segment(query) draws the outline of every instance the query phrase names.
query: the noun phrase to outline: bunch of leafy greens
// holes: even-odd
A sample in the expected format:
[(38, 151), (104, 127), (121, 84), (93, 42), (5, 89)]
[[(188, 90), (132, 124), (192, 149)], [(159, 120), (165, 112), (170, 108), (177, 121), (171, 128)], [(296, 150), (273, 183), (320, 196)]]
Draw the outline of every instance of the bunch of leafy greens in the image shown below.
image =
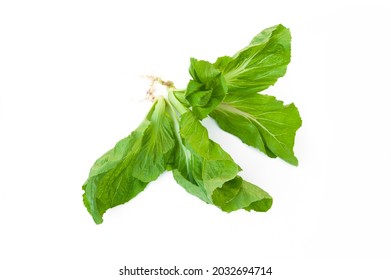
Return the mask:
[(127, 137), (121, 140), (109, 151), (97, 160), (91, 169), (89, 177), (83, 186), (84, 193), (83, 198), (85, 205), (97, 225), (103, 222), (102, 216), (108, 209), (127, 202), (145, 189), (148, 183), (155, 180), (166, 170), (171, 170), (176, 181), (189, 193), (227, 212), (243, 209), (265, 212), (272, 206), (272, 198), (268, 193), (255, 185), (242, 179), (238, 174), (241, 169), (221, 146), (209, 138), (207, 130), (199, 121), (208, 116), (212, 117), (222, 129), (238, 137), (245, 143), (258, 149), (273, 158), (278, 157), (291, 164), (297, 165), (298, 161), (293, 152), (295, 133), (301, 125), (300, 115), (294, 104), (285, 105), (274, 97), (259, 93), (275, 83), (277, 79), (285, 74), (290, 59), (291, 45), (291, 36), (289, 30), (280, 24), (264, 30), (256, 36), (249, 45), (232, 56), (220, 57), (213, 63), (192, 58), (189, 71), (192, 78), (184, 90), (175, 89), (172, 83), (156, 79), (167, 87), (167, 97), (159, 96), (153, 98), (153, 105), (143, 122)]

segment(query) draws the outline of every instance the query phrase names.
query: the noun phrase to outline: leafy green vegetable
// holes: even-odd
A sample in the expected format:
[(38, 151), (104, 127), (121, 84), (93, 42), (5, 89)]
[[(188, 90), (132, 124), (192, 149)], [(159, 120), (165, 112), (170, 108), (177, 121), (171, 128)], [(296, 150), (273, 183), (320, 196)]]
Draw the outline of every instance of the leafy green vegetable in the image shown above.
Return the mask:
[(278, 78), (284, 76), (288, 65), (290, 61), (291, 43), (291, 36), (288, 29), (281, 25), (277, 25), (264, 30), (252, 39), (250, 45), (238, 52), (232, 57), (226, 56), (218, 58), (214, 64), (223, 74), (227, 84), (229, 94), (246, 95), (259, 92), (274, 84)]
[[(271, 207), (272, 199), (267, 193), (257, 187), (258, 192), (253, 192), (251, 187), (253, 185), (242, 180), (237, 174), (241, 169), (233, 160), (229, 154), (222, 149), (220, 145), (209, 139), (207, 130), (200, 122), (192, 111), (185, 108), (175, 100), (175, 97), (170, 94), (168, 99), (172, 101), (173, 107), (171, 112), (175, 125), (175, 130), (177, 137), (177, 144), (173, 159), (172, 168), (174, 178), (186, 191), (206, 202), (215, 205), (223, 210), (228, 212), (241, 209), (261, 211), (266, 211)], [(256, 204), (262, 205), (262, 207), (251, 205)], [(176, 112), (181, 112), (179, 118)]]
[[(191, 58), (189, 72), (192, 78), (185, 89), (176, 89), (172, 82), (151, 76), (152, 84), (147, 96), (153, 103), (151, 109), (139, 127), (128, 136), (117, 143), (114, 147), (95, 162), (83, 187), (84, 192), (83, 197), (84, 204), (96, 223), (103, 223), (103, 215), (108, 209), (127, 202), (145, 189), (148, 183), (155, 180), (166, 170), (172, 171), (175, 181), (189, 193), (227, 212), (243, 209), (249, 211), (265, 212), (271, 208), (273, 200), (269, 194), (257, 186), (242, 179), (239, 175), (241, 169), (220, 145), (209, 139), (207, 129), (199, 122), (208, 115), (214, 118), (222, 129), (240, 138), (244, 143), (257, 148), (271, 157), (278, 157), (294, 165), (299, 164), (293, 152), (295, 133), (301, 125), (300, 115), (294, 104), (285, 105), (272, 96), (258, 94), (258, 92), (274, 84), (278, 78), (284, 75), (290, 59), (290, 31), (280, 24), (260, 32), (249, 45), (231, 57), (221, 57), (213, 64), (209, 62)], [(154, 97), (154, 83), (159, 83), (167, 87), (167, 97), (160, 96)]]
[(189, 82), (186, 92), (186, 99), (192, 107), (192, 110), (199, 119), (203, 119), (224, 99), (227, 89), (224, 78), (219, 70), (215, 68), (212, 64), (206, 61), (199, 61), (193, 58), (192, 57), (189, 72), (194, 79)]
[(219, 188), (226, 182), (236, 177), (240, 169), (239, 167), (225, 151), (216, 143), (210, 140), (206, 129), (201, 124), (192, 112), (189, 111), (180, 116), (178, 136), (178, 142), (174, 156), (174, 161), (172, 166), (174, 178), (180, 184), (189, 192), (197, 196), (207, 202), (212, 203), (212, 195), (215, 189)]
[(84, 203), (96, 223), (100, 223), (103, 221), (102, 217), (106, 210), (115, 206), (125, 203), (134, 197), (144, 189), (148, 183), (156, 179), (165, 169), (175, 145), (174, 137), (172, 127), (172, 121), (166, 110), (167, 103), (165, 99), (160, 96), (155, 102), (146, 118), (132, 134), (118, 142), (114, 148), (97, 160), (91, 169), (88, 180), (83, 186), (84, 193), (83, 197)]
[(213, 199), (214, 203), (224, 211), (229, 212), (241, 209), (244, 209), (248, 211), (253, 210), (259, 212), (265, 212), (271, 208), (272, 204), (272, 199), (270, 195), (260, 188), (255, 185), (243, 180), (239, 175), (232, 180), (224, 184), (222, 188), (216, 190), (213, 195)]
[(296, 130), (301, 126), (301, 119), (298, 111), (294, 104), (284, 106), (282, 102), (277, 100), (272, 96), (256, 94), (252, 94), (247, 96), (228, 94), (222, 103), (210, 114), (222, 129), (240, 138), (244, 143), (257, 148), (271, 157), (279, 157), (289, 163), (295, 165), (299, 164), (294, 154), (293, 149)]

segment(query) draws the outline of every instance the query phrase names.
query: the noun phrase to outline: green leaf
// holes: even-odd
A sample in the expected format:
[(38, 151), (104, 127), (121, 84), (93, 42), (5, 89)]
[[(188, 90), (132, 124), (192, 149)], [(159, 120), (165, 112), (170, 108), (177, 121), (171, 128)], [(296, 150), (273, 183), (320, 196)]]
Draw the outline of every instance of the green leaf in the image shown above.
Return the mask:
[(174, 178), (189, 192), (197, 196), (208, 203), (212, 202), (211, 196), (214, 190), (220, 187), (226, 182), (236, 177), (240, 168), (224, 150), (216, 143), (209, 139), (207, 131), (192, 112), (189, 111), (180, 116), (178, 142), (174, 155), (173, 172)]
[(207, 61), (197, 60), (192, 57), (189, 72), (193, 79), (188, 84), (185, 95), (186, 99), (191, 106), (194, 113), (199, 119), (203, 119), (224, 99), (227, 89), (224, 78), (219, 70)]
[(267, 211), (271, 206), (271, 197), (265, 192), (256, 186), (245, 181), (237, 175), (241, 169), (223, 149), (219, 145), (208, 138), (207, 130), (201, 124), (191, 111), (180, 116), (178, 145), (174, 154), (173, 173), (175, 180), (189, 193), (196, 196), (207, 203), (216, 205), (224, 211), (229, 212), (241, 209), (260, 211)]
[(103, 222), (102, 216), (108, 209), (124, 203), (128, 201), (144, 190), (147, 184), (157, 178), (165, 169), (175, 145), (175, 141), (173, 133), (171, 117), (167, 113), (166, 109), (167, 104), (164, 98), (158, 98), (151, 109), (146, 118), (135, 131), (128, 136), (117, 143), (114, 148), (109, 151), (96, 161), (90, 171), (89, 177), (83, 187), (84, 192), (83, 199), (85, 205), (96, 223), (98, 224)]
[(284, 76), (288, 65), (290, 61), (291, 47), (291, 35), (289, 30), (282, 25), (277, 25), (264, 30), (252, 39), (250, 45), (238, 52), (232, 57), (226, 56), (218, 58), (214, 65), (217, 68), (223, 73), (228, 88), (228, 92), (232, 94), (245, 95), (256, 93), (265, 89), (272, 85), (274, 85), (278, 78)]
[(292, 165), (297, 165), (298, 161), (294, 154), (293, 150), (295, 135), (302, 122), (298, 111), (294, 104), (284, 105), (282, 101), (278, 101), (275, 97), (266, 95), (254, 94), (246, 96), (228, 94), (224, 100), (210, 115), (222, 129), (238, 137), (245, 143), (256, 148), (265, 153), (270, 157), (279, 157)]
[(248, 182), (244, 180), (238, 175), (236, 178), (224, 184), (222, 188), (216, 190), (213, 195), (213, 199), (214, 203), (224, 211), (229, 212), (234, 211), (240, 209), (244, 209), (248, 211), (253, 210), (259, 212), (266, 212), (271, 208), (272, 204), (272, 197), (266, 192), (257, 186)]

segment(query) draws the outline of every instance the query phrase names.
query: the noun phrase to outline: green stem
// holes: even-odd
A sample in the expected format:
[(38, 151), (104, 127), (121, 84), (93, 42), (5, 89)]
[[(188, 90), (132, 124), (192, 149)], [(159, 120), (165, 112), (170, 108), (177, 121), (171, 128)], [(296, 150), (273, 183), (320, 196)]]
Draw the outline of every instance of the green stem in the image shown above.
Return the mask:
[(177, 112), (181, 115), (189, 111), (189, 109), (180, 102), (175, 96), (172, 90), (168, 90), (168, 102), (174, 107)]
[(186, 147), (183, 142), (180, 131), (180, 116), (184, 114), (190, 110), (182, 104), (175, 96), (172, 91), (173, 90), (169, 90), (168, 93), (168, 100), (166, 99), (168, 106), (168, 110), (173, 122), (175, 133), (175, 135), (177, 139), (179, 144), (179, 148), (182, 152), (185, 158), (186, 158), (185, 163), (186, 161), (186, 168), (190, 181), (193, 182), (194, 180), (193, 176), (190, 172), (189, 174), (190, 169), (190, 165), (192, 154)]
[[(180, 133), (180, 122), (178, 114), (179, 110), (177, 110), (179, 109), (182, 110), (182, 108), (180, 107), (177, 109), (174, 105), (174, 103), (178, 105), (175, 101), (176, 100), (172, 93), (173, 92), (169, 92), (169, 96), (168, 94), (169, 99), (171, 95), (171, 101), (166, 99), (168, 105), (169, 113), (173, 121), (174, 128), (175, 132), (175, 135), (180, 145), (179, 146), (183, 151), (186, 157), (190, 156), (189, 152), (185, 147), (182, 141), (182, 139)], [(182, 111), (184, 112), (179, 114), (182, 114), (186, 111)], [(184, 107), (185, 106), (181, 105), (182, 106)]]

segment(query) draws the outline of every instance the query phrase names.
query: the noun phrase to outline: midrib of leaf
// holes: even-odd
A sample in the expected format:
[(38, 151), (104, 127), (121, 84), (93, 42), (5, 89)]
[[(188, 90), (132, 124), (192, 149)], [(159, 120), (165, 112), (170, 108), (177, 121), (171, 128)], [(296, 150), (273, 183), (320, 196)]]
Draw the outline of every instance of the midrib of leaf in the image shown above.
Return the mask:
[(276, 136), (276, 135), (269, 131), (262, 123), (257, 120), (259, 119), (254, 118), (254, 116), (246, 112), (242, 111), (235, 107), (228, 104), (229, 103), (222, 102), (217, 108), (217, 110), (223, 111), (227, 111), (232, 113), (240, 115), (248, 119), (248, 120), (257, 124), (263, 129), (277, 141), (284, 149), (286, 152), (286, 145), (279, 140)]
[(245, 71), (245, 70), (247, 66), (256, 55), (257, 53), (256, 51), (252, 56), (244, 60), (243, 61), (240, 65), (240, 66), (233, 70), (228, 72), (229, 73), (224, 74), (224, 78), (226, 79), (227, 83), (228, 83), (233, 80), (235, 80), (235, 77), (239, 75), (240, 75), (241, 72)]
[[(229, 81), (238, 80), (234, 78), (238, 76), (243, 72), (247, 71), (255, 69), (253, 68), (258, 68), (257, 66), (251, 67), (246, 69), (246, 68), (251, 62), (255, 56), (269, 47), (271, 43), (270, 41), (271, 37), (269, 39), (260, 50), (258, 50), (250, 57), (244, 60), (239, 67), (234, 70), (231, 71), (224, 75), (226, 79), (227, 83)], [(264, 60), (273, 55), (273, 53), (270, 53), (270, 54), (261, 59), (257, 64), (257, 65), (261, 64)], [(254, 44), (256, 45), (251, 45), (248, 47), (255, 47), (253, 48), (259, 47), (260, 44)], [(246, 51), (246, 49), (245, 49), (238, 53), (240, 53)]]
[[(173, 121), (175, 133), (174, 133), (176, 138), (177, 138), (179, 146), (183, 153), (185, 157), (186, 167), (187, 170), (191, 170), (190, 169), (191, 152), (187, 149), (183, 143), (180, 133), (180, 127), (177, 113), (175, 111), (175, 107), (171, 103), (169, 99), (166, 101), (168, 105), (169, 113)], [(189, 173), (190, 177), (192, 177), (191, 173)], [(194, 177), (190, 179), (194, 180)]]

